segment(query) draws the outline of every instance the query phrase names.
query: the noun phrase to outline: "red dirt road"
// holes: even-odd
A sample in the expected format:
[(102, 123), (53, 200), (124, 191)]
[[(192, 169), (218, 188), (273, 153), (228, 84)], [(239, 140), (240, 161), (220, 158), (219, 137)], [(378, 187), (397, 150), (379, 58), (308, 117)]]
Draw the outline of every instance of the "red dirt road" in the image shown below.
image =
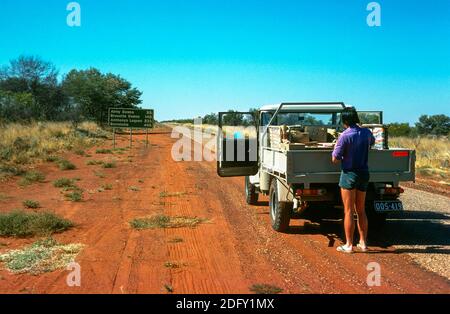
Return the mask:
[[(82, 243), (87, 245), (76, 260), (81, 266), (81, 287), (70, 287), (66, 284), (67, 270), (61, 270), (36, 276), (26, 274), (14, 275), (4, 269), (0, 269), (0, 293), (168, 293), (166, 286), (173, 286), (173, 293), (250, 293), (249, 288), (254, 284), (269, 284), (282, 288), (284, 293), (450, 293), (449, 281), (416, 265), (407, 255), (396, 252), (394, 248), (373, 247), (372, 253), (345, 255), (335, 251), (340, 239), (334, 234), (312, 224), (300, 227), (305, 221), (297, 220), (291, 224), (298, 225), (288, 234), (275, 233), (270, 226), (267, 205), (263, 199), (260, 206), (249, 206), (245, 203), (243, 178), (222, 179), (217, 176), (214, 162), (174, 162), (171, 157), (171, 148), (175, 140), (170, 138), (170, 132), (150, 135), (151, 145), (147, 150), (142, 143), (136, 144), (132, 151), (114, 157), (119, 160), (115, 169), (103, 169), (99, 166), (85, 166), (85, 160), (112, 158), (95, 154), (95, 149), (90, 150), (91, 158), (72, 155), (65, 156), (78, 166), (78, 170), (61, 172), (53, 164), (44, 164), (38, 168), (47, 174), (47, 182), (33, 185), (25, 189), (19, 188), (15, 179), (0, 185), (0, 191), (11, 198), (0, 202), (0, 210), (4, 212), (21, 207), (22, 200), (31, 198), (40, 202), (44, 209), (49, 209), (76, 223), (76, 227), (54, 237), (62, 243)], [(135, 230), (130, 227), (129, 220), (156, 214), (207, 218), (209, 221), (194, 228)], [(85, 201), (78, 203), (65, 201), (57, 188), (50, 183), (61, 176), (82, 178), (78, 185), (85, 189)], [(369, 272), (366, 268), (371, 261), (381, 265), (381, 287), (368, 287), (366, 280)], [(37, 239), (18, 240), (0, 237), (0, 252), (32, 242)], [(106, 182), (114, 185), (111, 191), (97, 192), (98, 188)], [(165, 262), (181, 263), (180, 268), (167, 268)], [(127, 137), (119, 139), (120, 146), (127, 146)], [(101, 171), (105, 177), (99, 178), (93, 171)], [(165, 197), (163, 192), (179, 194)], [(173, 243), (174, 238), (182, 238), (182, 242)], [(128, 155), (133, 155), (131, 163), (127, 161)], [(130, 190), (131, 186), (138, 187), (139, 191)]]

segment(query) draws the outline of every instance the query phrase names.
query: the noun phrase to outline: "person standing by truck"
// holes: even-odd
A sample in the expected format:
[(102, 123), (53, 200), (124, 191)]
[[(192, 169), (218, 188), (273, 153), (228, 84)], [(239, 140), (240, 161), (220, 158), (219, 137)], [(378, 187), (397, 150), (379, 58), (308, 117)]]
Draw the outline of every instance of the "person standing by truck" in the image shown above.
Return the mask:
[(360, 121), (356, 110), (352, 107), (348, 107), (341, 113), (341, 120), (345, 129), (339, 138), (332, 154), (332, 162), (337, 164), (341, 161), (341, 174), (339, 183), (345, 213), (344, 222), (344, 227), (346, 239), (346, 244), (337, 247), (338, 252), (353, 253), (353, 238), (355, 229), (354, 214), (356, 211), (357, 217), (357, 223), (360, 239), (357, 248), (365, 253), (368, 250), (367, 245), (368, 221), (365, 209), (366, 194), (369, 182), (368, 156), (370, 147), (375, 144), (375, 138), (370, 130), (359, 126)]

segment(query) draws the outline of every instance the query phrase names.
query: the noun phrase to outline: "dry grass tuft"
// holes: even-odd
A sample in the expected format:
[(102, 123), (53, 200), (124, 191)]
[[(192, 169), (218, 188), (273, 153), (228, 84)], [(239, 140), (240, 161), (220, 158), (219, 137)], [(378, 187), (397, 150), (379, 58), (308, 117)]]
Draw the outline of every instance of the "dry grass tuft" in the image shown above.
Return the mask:
[(251, 291), (256, 294), (277, 294), (282, 292), (284, 290), (280, 288), (272, 285), (264, 284), (255, 284), (250, 287), (250, 291)]
[(183, 196), (189, 194), (186, 192), (161, 192), (160, 194), (160, 198), (174, 197), (178, 197)]
[(139, 218), (133, 219), (130, 223), (131, 227), (135, 229), (141, 230), (145, 229), (166, 228), (179, 228), (188, 227), (193, 228), (202, 223), (206, 222), (207, 219), (195, 217), (188, 217), (180, 216), (172, 217), (164, 215), (156, 215), (151, 217)]

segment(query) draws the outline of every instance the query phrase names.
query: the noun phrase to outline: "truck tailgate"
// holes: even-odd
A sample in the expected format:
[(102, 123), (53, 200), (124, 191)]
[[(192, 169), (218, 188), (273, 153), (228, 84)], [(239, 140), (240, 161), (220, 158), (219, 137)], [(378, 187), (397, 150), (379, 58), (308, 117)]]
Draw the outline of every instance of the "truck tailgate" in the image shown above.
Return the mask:
[[(263, 165), (269, 172), (273, 170), (285, 177), (288, 183), (336, 183), (339, 181), (340, 169), (340, 164), (333, 164), (331, 161), (331, 150), (298, 150), (285, 152), (267, 151), (264, 152)], [(397, 184), (401, 181), (415, 181), (415, 151), (406, 149), (390, 149), (388, 150), (371, 150), (369, 154), (369, 166), (371, 177), (370, 181), (375, 182), (392, 183)]]

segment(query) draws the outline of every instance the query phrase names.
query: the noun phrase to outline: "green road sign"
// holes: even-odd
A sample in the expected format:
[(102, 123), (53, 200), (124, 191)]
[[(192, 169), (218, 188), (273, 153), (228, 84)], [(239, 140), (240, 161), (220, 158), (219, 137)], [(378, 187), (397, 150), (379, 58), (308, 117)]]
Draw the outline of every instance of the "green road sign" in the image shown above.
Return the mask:
[(109, 108), (108, 121), (110, 127), (119, 128), (153, 128), (154, 124), (154, 111), (152, 110), (139, 109), (129, 108)]

